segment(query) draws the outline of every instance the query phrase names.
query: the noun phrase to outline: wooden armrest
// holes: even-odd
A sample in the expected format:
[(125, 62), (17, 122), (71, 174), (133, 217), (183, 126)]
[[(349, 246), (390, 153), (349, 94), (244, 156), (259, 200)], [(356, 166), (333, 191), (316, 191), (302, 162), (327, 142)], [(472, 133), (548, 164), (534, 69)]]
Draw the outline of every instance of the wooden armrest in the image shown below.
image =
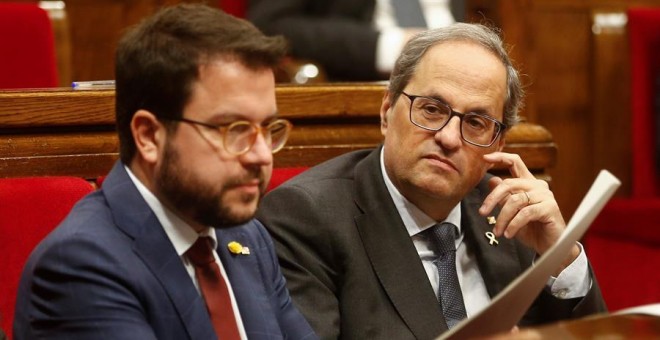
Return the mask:
[[(66, 89), (8, 91), (0, 92), (0, 160), (0, 177), (55, 175), (68, 175), (84, 177), (92, 180), (107, 173), (118, 156), (118, 142), (115, 131), (114, 90), (98, 90), (86, 91)], [(384, 83), (358, 83), (332, 84), (327, 83), (318, 85), (277, 85), (276, 92), (280, 115), (292, 121), (294, 128), (286, 147), (275, 155), (275, 167), (309, 167), (348, 151), (376, 147), (382, 142), (379, 124), (380, 103), (386, 88)], [(505, 151), (519, 154), (534, 174), (549, 180), (546, 170), (555, 163), (557, 150), (550, 133), (542, 127), (534, 124), (523, 123), (509, 130), (505, 137), (507, 143)], [(500, 169), (494, 169), (495, 173), (507, 174)]]

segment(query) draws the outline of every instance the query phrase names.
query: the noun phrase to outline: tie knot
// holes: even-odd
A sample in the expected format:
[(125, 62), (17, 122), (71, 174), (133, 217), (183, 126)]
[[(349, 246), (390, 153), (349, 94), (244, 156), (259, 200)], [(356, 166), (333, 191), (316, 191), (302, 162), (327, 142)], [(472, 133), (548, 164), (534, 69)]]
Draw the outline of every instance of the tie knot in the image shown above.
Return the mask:
[(186, 254), (193, 265), (200, 266), (205, 266), (211, 263), (215, 262), (212, 252), (212, 239), (209, 237), (199, 237), (193, 245), (186, 252)]
[(440, 254), (445, 254), (448, 252), (456, 250), (455, 241), (458, 236), (458, 230), (456, 226), (450, 223), (442, 223), (434, 226), (429, 229), (429, 233), (432, 243), (435, 243), (436, 251)]

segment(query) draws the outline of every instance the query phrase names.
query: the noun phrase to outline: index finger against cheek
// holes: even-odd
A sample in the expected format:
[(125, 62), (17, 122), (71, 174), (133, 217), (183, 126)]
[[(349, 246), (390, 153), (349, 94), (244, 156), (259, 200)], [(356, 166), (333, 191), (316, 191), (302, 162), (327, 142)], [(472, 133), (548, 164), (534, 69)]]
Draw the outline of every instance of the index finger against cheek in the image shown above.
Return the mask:
[(522, 160), (519, 155), (515, 154), (500, 152), (494, 152), (489, 154), (484, 155), (484, 159), (488, 162), (494, 164), (500, 164), (505, 166), (509, 171), (513, 177), (520, 178), (535, 178)]

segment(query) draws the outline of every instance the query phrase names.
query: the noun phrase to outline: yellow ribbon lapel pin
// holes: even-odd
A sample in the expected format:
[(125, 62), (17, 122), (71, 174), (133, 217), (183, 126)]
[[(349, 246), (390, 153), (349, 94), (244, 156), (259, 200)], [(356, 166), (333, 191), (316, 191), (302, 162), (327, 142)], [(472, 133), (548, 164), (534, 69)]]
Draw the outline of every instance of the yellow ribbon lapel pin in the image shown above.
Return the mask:
[(237, 255), (249, 255), (250, 251), (248, 247), (246, 247), (235, 241), (231, 241), (227, 246), (230, 252)]

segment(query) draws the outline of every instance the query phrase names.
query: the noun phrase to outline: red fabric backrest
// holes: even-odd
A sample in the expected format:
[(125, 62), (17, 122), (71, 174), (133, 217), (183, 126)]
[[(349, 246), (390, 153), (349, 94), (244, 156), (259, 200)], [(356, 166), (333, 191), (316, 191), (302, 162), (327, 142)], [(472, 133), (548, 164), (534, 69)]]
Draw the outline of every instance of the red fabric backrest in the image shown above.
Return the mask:
[[(624, 242), (633, 242), (647, 245), (656, 248), (660, 251), (660, 218), (657, 217), (660, 212), (660, 199), (612, 199), (597, 217), (593, 224), (598, 227), (589, 229), (596, 232), (602, 236), (618, 240)], [(613, 252), (616, 257), (619, 252)], [(658, 276), (660, 279), (660, 271), (658, 271)]]
[(267, 188), (267, 192), (275, 188), (289, 179), (299, 174), (308, 169), (307, 167), (293, 167), (289, 168), (274, 168), (272, 174), (270, 182)]
[(54, 42), (54, 37), (50, 20), (46, 12), (33, 3), (0, 3), (0, 67), (0, 88), (58, 87), (58, 80)]
[(0, 178), (0, 248), (2, 252), (0, 259), (0, 326), (7, 334), (11, 334), (16, 294), (19, 280), (25, 261), (35, 246), (64, 219), (74, 204), (93, 189), (92, 185), (81, 178), (69, 177), (35, 177), (31, 178)]
[(241, 18), (245, 18), (247, 10), (247, 0), (219, 0), (219, 8), (220, 8), (227, 13), (235, 16)]
[[(660, 8), (637, 8), (628, 10), (628, 22), (631, 62), (631, 71), (632, 135), (632, 154), (633, 158), (632, 169), (632, 198), (660, 197), (660, 182), (657, 175), (658, 171), (655, 165), (655, 133), (655, 116), (653, 110), (653, 85), (656, 77), (660, 76)], [(617, 133), (614, 126), (613, 133)]]
[(101, 188), (103, 183), (107, 176), (100, 176), (95, 179), (95, 184), (97, 188)]

